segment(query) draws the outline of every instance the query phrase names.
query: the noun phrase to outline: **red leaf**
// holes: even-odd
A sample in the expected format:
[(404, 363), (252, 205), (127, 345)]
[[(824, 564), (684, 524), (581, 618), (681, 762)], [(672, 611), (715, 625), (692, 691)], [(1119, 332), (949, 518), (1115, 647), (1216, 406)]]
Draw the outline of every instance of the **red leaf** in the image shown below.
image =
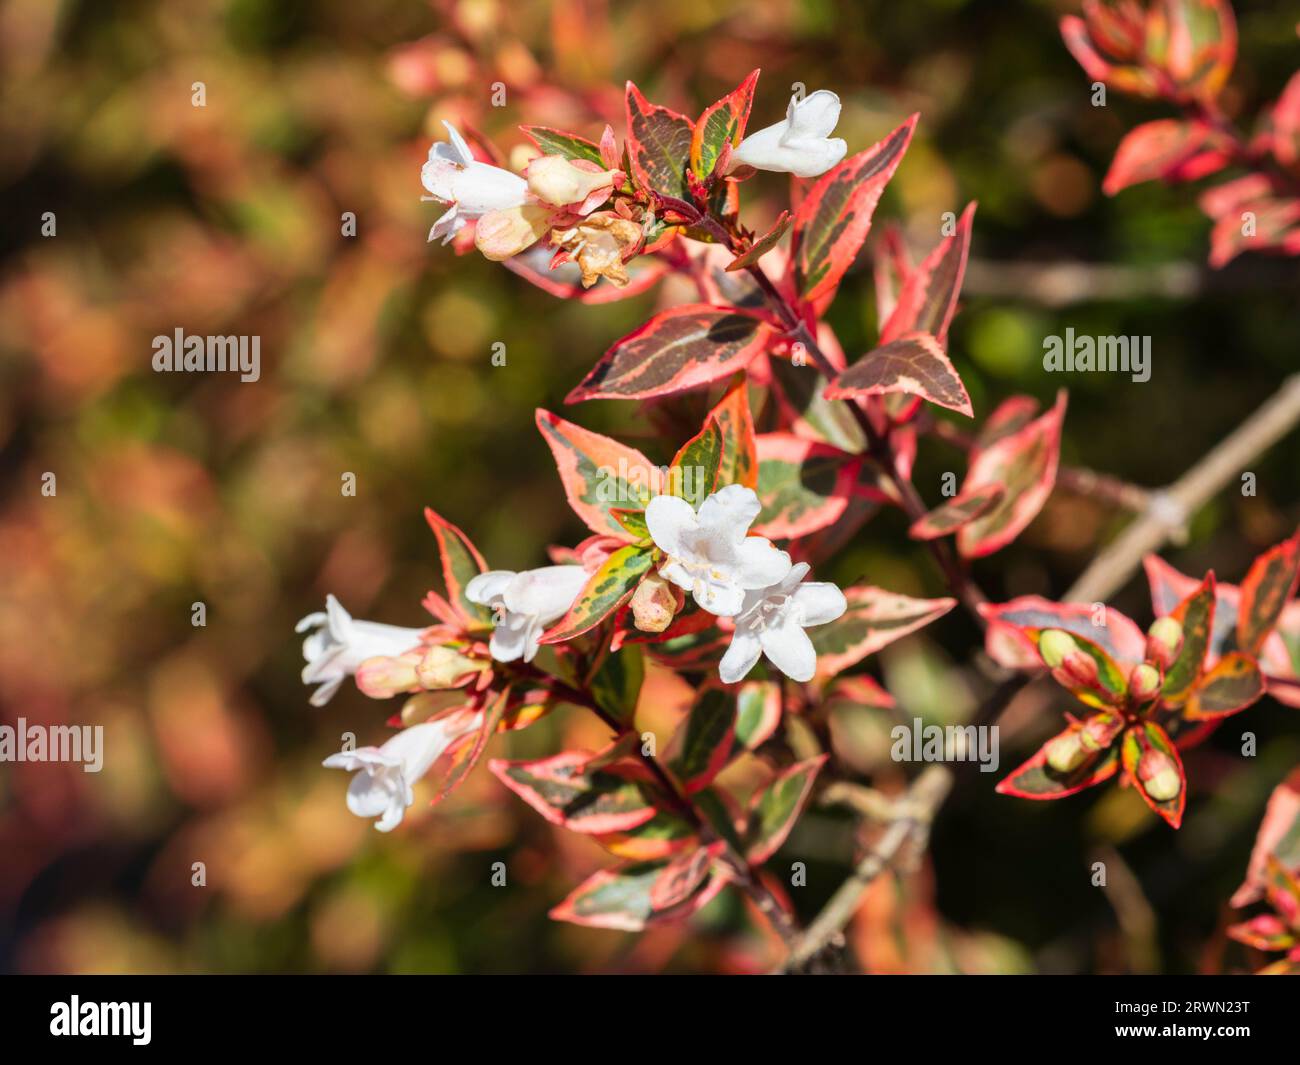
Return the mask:
[(745, 836), (747, 848), (746, 857), (752, 864), (761, 864), (773, 855), (786, 840), (807, 800), (817, 776), (828, 756), (821, 755), (790, 766), (752, 796), (750, 801)]
[(783, 211), (771, 228), (751, 244), (749, 248), (730, 262), (724, 269), (728, 272), (735, 272), (757, 263), (762, 256), (775, 247), (790, 225), (790, 215), (788, 211)]
[(765, 347), (773, 330), (759, 317), (730, 308), (691, 303), (657, 314), (640, 328), (616, 342), (565, 400), (568, 404), (596, 398), (642, 399), (676, 393), (721, 379), (745, 367)]
[(757, 436), (758, 474), (757, 492), (763, 509), (752, 531), (772, 538), (792, 538), (801, 537), (835, 523), (845, 511), (857, 480), (862, 460), (830, 446), (785, 433), (770, 433)]
[(978, 611), (987, 620), (986, 651), (998, 664), (1016, 669), (1043, 668), (1029, 631), (1056, 628), (1082, 637), (1096, 644), (1125, 669), (1142, 661), (1145, 657), (1146, 637), (1137, 624), (1115, 608), (1106, 607), (1103, 616), (1105, 625), (1093, 623), (1098, 611), (1093, 604), (1061, 604), (1038, 596), (1021, 596), (1002, 604), (982, 604)]
[(928, 401), (973, 417), (973, 409), (965, 387), (937, 339), (928, 333), (909, 333), (869, 352), (840, 375), (825, 391), (827, 399), (853, 399), (867, 396), (903, 393), (920, 396)]
[(443, 518), (430, 508), (425, 507), (425, 517), (437, 540), (447, 599), (465, 624), (483, 626), (491, 623), (492, 616), (488, 608), (472, 602), (464, 594), (465, 587), (475, 576), (487, 570), (486, 562), (468, 537), (456, 526)]
[(755, 489), (758, 481), (758, 463), (757, 446), (753, 420), (748, 400), (748, 381), (742, 377), (735, 382), (710, 413), (722, 434), (722, 452), (718, 471), (717, 486), (721, 487), (732, 484), (739, 484)]
[(1265, 682), (1257, 662), (1252, 656), (1239, 652), (1230, 652), (1224, 656), (1198, 680), (1184, 709), (1184, 716), (1191, 720), (1218, 720), (1243, 710), (1259, 699), (1265, 692)]
[(734, 746), (737, 707), (734, 693), (720, 686), (710, 685), (702, 689), (687, 716), (670, 741), (668, 766), (686, 794), (691, 795), (707, 787), (728, 763)]
[(1294, 592), (1300, 572), (1300, 533), (1268, 550), (1255, 559), (1240, 587), (1241, 598), (1237, 618), (1237, 647), (1255, 656), (1276, 625), (1284, 607)]
[(875, 207), (905, 152), (919, 116), (913, 115), (884, 139), (871, 147), (843, 161), (819, 178), (797, 210), (794, 223), (791, 268), (796, 289), (805, 300), (812, 302), (832, 291), (855, 259), (869, 231)]
[(1231, 142), (1222, 132), (1201, 121), (1162, 119), (1140, 125), (1128, 132), (1118, 148), (1102, 187), (1106, 195), (1113, 195), (1130, 186), (1152, 180), (1162, 180), (1169, 183), (1196, 180), (1218, 171), (1231, 161)]
[(649, 103), (630, 80), (626, 85), (627, 149), (632, 171), (638, 185), (666, 196), (689, 201), (690, 191), (685, 175), (690, 159), (694, 128), (690, 119), (670, 109)]
[(885, 344), (907, 333), (917, 331), (932, 334), (942, 345), (946, 345), (947, 332), (956, 310), (969, 252), (976, 204), (972, 202), (964, 210), (953, 234), (945, 238), (926, 258), (917, 269), (908, 274), (900, 292), (897, 304), (881, 331), (880, 344)]
[(989, 484), (966, 494), (959, 494), (915, 521), (909, 529), (909, 535), (918, 540), (930, 540), (953, 533), (964, 525), (988, 512), (1001, 501), (1005, 493), (1001, 485)]
[(1042, 746), (1035, 755), (1002, 780), (995, 789), (998, 793), (1034, 800), (1049, 800), (1063, 798), (1110, 779), (1119, 769), (1121, 759), (1117, 743), (1068, 773), (1060, 773), (1047, 763), (1048, 746), (1055, 740), (1077, 731), (1072, 725)]
[(1214, 573), (1210, 572), (1193, 593), (1187, 596), (1169, 615), (1183, 624), (1183, 643), (1178, 656), (1168, 668), (1161, 691), (1163, 702), (1172, 705), (1181, 705), (1190, 695), (1202, 675), (1214, 625), (1216, 598)]
[(973, 453), (962, 491), (969, 493), (988, 484), (997, 484), (1005, 489), (1005, 497), (990, 512), (962, 527), (957, 534), (958, 551), (965, 557), (981, 557), (995, 552), (1013, 541), (1040, 511), (1054, 487), (1059, 457), (1060, 439), (1067, 397), (1063, 390), (1049, 411), (1012, 433)]
[(1264, 897), (1266, 879), (1265, 874), (1268, 857), (1275, 856), (1289, 868), (1300, 869), (1300, 769), (1296, 769), (1280, 784), (1275, 788), (1269, 800), (1253, 846), (1245, 879), (1230, 900), (1232, 907), (1244, 907)]

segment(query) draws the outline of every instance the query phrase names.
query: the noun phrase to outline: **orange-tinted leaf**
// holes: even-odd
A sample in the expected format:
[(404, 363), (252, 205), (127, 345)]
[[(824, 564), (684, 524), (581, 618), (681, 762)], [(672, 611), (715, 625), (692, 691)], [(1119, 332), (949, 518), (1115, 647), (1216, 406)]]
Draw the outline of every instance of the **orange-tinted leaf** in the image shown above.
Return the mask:
[(763, 508), (752, 531), (773, 538), (799, 537), (834, 524), (844, 512), (857, 480), (862, 460), (832, 447), (786, 433), (770, 433), (757, 436), (758, 477), (756, 490)]
[(628, 157), (637, 184), (666, 196), (689, 201), (690, 192), (685, 175), (690, 159), (694, 128), (690, 119), (670, 109), (649, 103), (630, 80), (626, 88), (627, 136)]
[[(1119, 743), (1100, 752), (1067, 774), (1051, 768), (1046, 759), (1050, 739), (1035, 755), (1000, 782), (995, 789), (998, 793), (1035, 800), (1047, 800), (1063, 798), (1110, 779), (1118, 770), (1120, 763)], [(1076, 730), (1071, 726), (1052, 740), (1069, 735)]]
[(1288, 868), (1300, 870), (1300, 769), (1296, 769), (1274, 789), (1259, 828), (1249, 861), (1246, 877), (1231, 899), (1231, 906), (1242, 907), (1263, 898), (1267, 860), (1273, 855)]
[(1163, 119), (1141, 124), (1131, 130), (1120, 143), (1103, 184), (1103, 192), (1112, 196), (1126, 188), (1146, 181), (1159, 180), (1171, 183), (1196, 180), (1218, 171), (1231, 161), (1231, 142), (1225, 134), (1202, 121)]
[[(1144, 802), (1174, 828), (1180, 827), (1186, 803), (1186, 776), (1176, 746), (1162, 727), (1151, 721), (1144, 721), (1126, 730), (1121, 747), (1122, 762), (1127, 776)], [(1168, 759), (1177, 775), (1178, 781), (1177, 793), (1173, 797), (1153, 796), (1149, 790), (1153, 785), (1142, 777), (1143, 759), (1151, 752), (1158, 753)]]
[(754, 241), (750, 247), (725, 267), (726, 272), (735, 272), (757, 263), (762, 256), (775, 247), (790, 225), (791, 217), (788, 211), (783, 211), (771, 228), (763, 235)]
[(755, 489), (758, 481), (758, 462), (756, 436), (748, 398), (748, 384), (744, 377), (737, 380), (710, 413), (710, 418), (716, 422), (722, 435), (722, 449), (717, 478), (717, 487), (738, 484)]
[(466, 535), (455, 525), (443, 518), (430, 508), (426, 507), (425, 516), (437, 540), (447, 599), (464, 619), (471, 625), (485, 626), (491, 624), (492, 614), (487, 607), (471, 602), (463, 592), (471, 579), (488, 569), (484, 559)]
[(847, 602), (846, 612), (834, 621), (806, 630), (818, 655), (817, 677), (824, 680), (832, 677), (898, 639), (922, 628), (950, 611), (958, 602), (953, 598), (918, 599), (870, 586), (851, 586), (844, 591)]
[(594, 163), (604, 169), (604, 162), (599, 145), (585, 138), (569, 132), (541, 126), (520, 126), (521, 132), (545, 155), (557, 155), (570, 160), (584, 160)]
[(696, 510), (718, 486), (724, 443), (722, 431), (716, 419), (710, 416), (699, 433), (681, 447), (670, 466), (668, 488), (673, 494), (686, 499)]
[(695, 124), (690, 147), (690, 163), (696, 175), (703, 180), (712, 173), (719, 154), (727, 142), (736, 147), (743, 138), (751, 107), (759, 70), (750, 73), (736, 89), (706, 109)]
[(541, 643), (560, 643), (571, 639), (589, 630), (614, 613), (633, 593), (637, 584), (650, 568), (653, 555), (651, 550), (629, 544), (613, 552), (590, 578), (565, 616), (541, 637)]
[(734, 746), (737, 709), (734, 692), (711, 684), (700, 691), (687, 717), (670, 741), (668, 767), (688, 795), (707, 787), (728, 762)]
[(1163, 700), (1170, 705), (1180, 705), (1187, 700), (1202, 674), (1213, 628), (1216, 600), (1214, 574), (1209, 573), (1195, 591), (1184, 599), (1169, 615), (1183, 624), (1183, 644), (1178, 656), (1166, 672), (1165, 680), (1161, 690)]
[[(717, 843), (673, 859), (630, 863), (594, 873), (549, 913), (552, 918), (588, 926), (628, 931), (639, 931), (650, 924), (692, 912), (710, 898), (723, 883), (719, 877), (707, 880), (713, 861), (723, 850)], [(707, 862), (698, 857), (701, 850), (707, 855)]]
[(596, 533), (613, 536), (626, 541), (631, 537), (611, 511), (616, 508), (642, 509), (660, 488), (660, 471), (640, 452), (603, 435), (591, 432), (539, 408), (536, 414), (537, 425), (552, 451), (570, 505), (581, 520)]
[(930, 333), (945, 346), (949, 327), (955, 313), (968, 258), (976, 205), (972, 202), (964, 210), (952, 235), (945, 237), (916, 269), (907, 275), (899, 294), (897, 303), (881, 331), (880, 344), (884, 345), (910, 332)]
[(1284, 607), (1294, 592), (1300, 572), (1300, 535), (1294, 535), (1256, 558), (1240, 587), (1241, 598), (1237, 619), (1237, 647), (1250, 654), (1258, 654), (1264, 642), (1275, 627)]
[(1255, 659), (1241, 652), (1232, 652), (1225, 655), (1209, 670), (1204, 674), (1195, 686), (1184, 709), (1185, 717), (1194, 720), (1217, 720), (1245, 709), (1261, 697), (1265, 690), (1264, 678)]
[(810, 794), (816, 778), (828, 756), (822, 755), (789, 766), (751, 798), (745, 832), (746, 856), (751, 863), (758, 864), (764, 862), (775, 853), (786, 840)]
[(1056, 628), (1080, 636), (1100, 646), (1116, 662), (1125, 667), (1141, 662), (1145, 655), (1146, 638), (1139, 626), (1120, 611), (1107, 606), (1100, 615), (1094, 604), (1062, 604), (1036, 596), (1021, 596), (1002, 604), (982, 604), (979, 612), (988, 622), (986, 649), (990, 656), (1001, 665), (1018, 669), (1043, 667), (1029, 631)]

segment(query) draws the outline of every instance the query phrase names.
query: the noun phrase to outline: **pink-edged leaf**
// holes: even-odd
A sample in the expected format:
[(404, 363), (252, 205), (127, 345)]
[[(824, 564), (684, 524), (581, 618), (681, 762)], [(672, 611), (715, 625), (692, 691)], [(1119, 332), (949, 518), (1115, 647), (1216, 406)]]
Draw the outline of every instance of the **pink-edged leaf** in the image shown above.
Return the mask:
[(693, 794), (708, 786), (727, 764), (734, 748), (737, 707), (734, 693), (718, 686), (710, 685), (700, 691), (685, 720), (678, 728), (669, 745), (668, 767), (687, 795)]
[[(1107, 780), (1115, 775), (1120, 765), (1119, 744), (1114, 744), (1068, 773), (1060, 773), (1047, 763), (1047, 752), (1051, 739), (1034, 756), (1016, 769), (998, 784), (995, 790), (1000, 794), (1035, 800), (1049, 800), (1067, 797)], [(1077, 730), (1072, 726), (1058, 734), (1053, 740), (1069, 735)]]
[(650, 924), (684, 915), (697, 909), (721, 886), (720, 878), (708, 879), (711, 867), (722, 848), (715, 844), (705, 848), (699, 848), (672, 859), (629, 863), (594, 873), (549, 913), (553, 919), (594, 927), (626, 931), (639, 931)]
[(611, 553), (602, 565), (593, 573), (564, 617), (543, 635), (540, 642), (547, 644), (564, 642), (590, 630), (611, 615), (630, 598), (639, 582), (652, 566), (653, 551), (634, 545), (627, 545)]
[(484, 559), (463, 531), (426, 506), (425, 517), (437, 540), (447, 599), (470, 625), (486, 626), (492, 623), (492, 612), (482, 605), (471, 602), (465, 595), (465, 588), (473, 578), (488, 569)]
[(756, 69), (749, 74), (737, 88), (706, 109), (695, 124), (690, 147), (690, 163), (696, 175), (703, 180), (713, 172), (719, 155), (725, 145), (738, 146), (743, 138), (751, 108), (755, 86), (760, 72)]
[(734, 483), (755, 489), (758, 482), (758, 464), (757, 445), (753, 419), (749, 403), (747, 380), (742, 377), (735, 382), (710, 413), (710, 419), (716, 423), (722, 435), (722, 448), (716, 484), (720, 488)]
[(975, 453), (986, 450), (1002, 439), (1012, 435), (1026, 426), (1038, 416), (1041, 406), (1038, 400), (1029, 395), (1016, 395), (1005, 400), (985, 419), (976, 436)]
[(791, 224), (791, 217), (789, 211), (783, 211), (776, 221), (768, 231), (752, 243), (748, 249), (738, 256), (724, 268), (728, 272), (735, 272), (756, 264), (764, 255), (775, 247)]
[(1225, 134), (1204, 122), (1197, 120), (1160, 119), (1137, 126), (1126, 134), (1119, 146), (1102, 186), (1106, 195), (1113, 195), (1133, 185), (1154, 180), (1170, 183), (1196, 180), (1218, 171), (1231, 161), (1232, 142)]
[[(1181, 602), (1201, 587), (1201, 580), (1184, 574), (1155, 555), (1144, 557), (1144, 565), (1151, 591), (1154, 616), (1161, 617), (1174, 612)], [(1212, 666), (1224, 652), (1235, 646), (1237, 624), (1240, 606), (1240, 590), (1237, 586), (1215, 581), (1215, 604), (1212, 629), (1204, 663), (1205, 668)]]
[(649, 103), (630, 80), (626, 85), (627, 145), (628, 157), (637, 185), (665, 196), (690, 201), (690, 190), (685, 176), (690, 159), (694, 128), (690, 119), (668, 108)]
[(748, 808), (745, 837), (747, 859), (754, 864), (765, 862), (781, 847), (795, 824), (810, 794), (816, 778), (828, 756), (822, 755), (791, 765), (752, 796)]
[(851, 586), (844, 591), (847, 602), (846, 612), (833, 622), (810, 628), (807, 632), (817, 653), (817, 679), (829, 679), (896, 640), (922, 628), (950, 611), (958, 601), (952, 598), (918, 599), (870, 586)]
[(630, 282), (621, 288), (612, 284), (601, 284), (585, 289), (581, 283), (581, 271), (577, 264), (569, 261), (551, 269), (553, 250), (536, 244), (527, 251), (505, 260), (503, 264), (514, 273), (541, 289), (556, 297), (593, 305), (620, 301), (645, 293), (666, 274), (669, 268), (666, 262), (655, 256), (638, 256), (625, 265)]
[(1291, 927), (1300, 930), (1300, 880), (1280, 860), (1276, 855), (1269, 855), (1265, 860), (1264, 884), (1267, 901), (1273, 908)]
[(909, 333), (869, 352), (843, 372), (825, 391), (829, 399), (851, 399), (896, 393), (915, 395), (935, 404), (973, 417), (973, 407), (964, 385), (937, 338), (927, 333)]
[(670, 857), (696, 845), (698, 840), (698, 829), (679, 815), (659, 810), (651, 819), (626, 831), (598, 834), (595, 838), (600, 845), (616, 856), (633, 861), (650, 861)]
[(1262, 898), (1265, 892), (1267, 858), (1274, 856), (1289, 869), (1300, 869), (1300, 769), (1295, 769), (1271, 794), (1253, 846), (1244, 881), (1231, 898), (1231, 906), (1244, 907)]
[(782, 714), (782, 695), (780, 685), (773, 681), (745, 681), (739, 687), (736, 694), (737, 706), (735, 733), (737, 741), (747, 749), (753, 750), (772, 736), (780, 723)]
[[(1125, 21), (1119, 18), (1107, 20), (1104, 6), (1089, 0), (1087, 7), (1088, 22), (1070, 14), (1060, 19), (1060, 31), (1067, 48), (1092, 80), (1103, 82), (1122, 91), (1148, 97), (1159, 95), (1156, 74), (1132, 63), (1142, 46), (1142, 13), (1138, 10), (1133, 31), (1138, 39), (1111, 51), (1118, 40)], [(1105, 49), (1111, 58), (1103, 57), (1098, 47), (1097, 36), (1112, 47)], [(1105, 34), (1103, 26), (1113, 31)]]
[(1084, 638), (1098, 645), (1122, 667), (1129, 667), (1145, 659), (1146, 637), (1136, 623), (1116, 609), (1107, 606), (1100, 614), (1094, 604), (1062, 604), (1037, 596), (1021, 596), (1002, 604), (982, 604), (978, 610), (988, 623), (986, 634), (986, 652), (1000, 665), (1017, 669), (1043, 668), (1029, 631), (1056, 628)]
[[(1161, 726), (1151, 721), (1143, 721), (1125, 731), (1121, 747), (1121, 758), (1125, 773), (1144, 802), (1174, 828), (1180, 827), (1185, 808), (1187, 787), (1185, 772), (1175, 744)], [(1171, 798), (1154, 796), (1148, 791), (1149, 784), (1141, 777), (1141, 767), (1147, 752), (1158, 752), (1171, 761), (1179, 780), (1178, 792)]]
[(1283, 921), (1273, 914), (1261, 914), (1245, 922), (1228, 927), (1226, 931), (1229, 937), (1255, 949), (1272, 952), (1289, 949), (1297, 943), (1297, 936)]
[(1284, 607), (1295, 591), (1300, 571), (1300, 535), (1295, 535), (1256, 557), (1240, 587), (1240, 604), (1237, 620), (1237, 647), (1250, 654), (1257, 654), (1276, 625)]
[(1206, 671), (1196, 684), (1184, 709), (1184, 715), (1191, 720), (1217, 720), (1245, 709), (1259, 699), (1265, 692), (1265, 682), (1256, 659), (1242, 652), (1231, 652), (1221, 657), (1213, 667)]
[(1005, 493), (1002, 487), (996, 484), (987, 484), (968, 493), (959, 494), (915, 521), (909, 529), (909, 535), (918, 540), (931, 540), (953, 533), (964, 525), (988, 512), (1001, 501)]
[(763, 508), (752, 531), (773, 538), (796, 538), (832, 525), (845, 512), (863, 461), (828, 445), (813, 442), (789, 433), (770, 433), (757, 436), (758, 474), (756, 490)]
[(616, 508), (643, 509), (651, 497), (660, 491), (660, 471), (640, 452), (608, 437), (584, 429), (540, 408), (536, 413), (537, 426), (551, 449), (570, 505), (579, 518), (594, 532), (627, 541), (631, 538), (611, 511)]
[(582, 160), (591, 162), (605, 170), (605, 164), (599, 144), (572, 133), (543, 126), (520, 126), (521, 132), (545, 155), (555, 155), (571, 160)]
[(1014, 540), (1040, 511), (1054, 487), (1059, 458), (1061, 432), (1066, 406), (1066, 395), (1062, 391), (1051, 409), (1014, 432), (973, 454), (962, 492), (967, 493), (989, 484), (997, 484), (1006, 491), (1002, 501), (986, 514), (963, 526), (957, 533), (957, 549), (965, 558), (982, 557), (996, 552)]
[(702, 304), (688, 304), (657, 314), (639, 329), (615, 343), (565, 399), (568, 404), (596, 398), (641, 399), (672, 394), (714, 382), (744, 368), (766, 346), (773, 331), (760, 317), (732, 309)]
[(622, 757), (609, 764), (605, 756), (606, 752), (566, 751), (544, 759), (528, 761), (491, 760), (488, 768), (501, 782), (536, 810), (549, 822), (582, 834), (626, 832), (652, 819), (656, 813), (656, 804), (664, 800), (656, 793), (651, 776), (641, 763), (634, 758)]
[(896, 170), (910, 141), (918, 116), (913, 115), (884, 139), (871, 147), (844, 160), (818, 179), (797, 210), (794, 221), (791, 269), (796, 291), (807, 301), (812, 302), (832, 291), (854, 261), (869, 231), (874, 211), (886, 186)]
[(481, 711), (453, 711), (453, 713), (476, 713), (480, 716), (477, 726), (459, 739), (439, 758), (430, 771), (430, 778), (437, 781), (435, 796), (431, 801), (432, 806), (443, 801), (463, 782), (485, 753), (489, 739), (502, 725), (506, 709), (511, 700), (511, 689), (507, 687), (489, 701)]
[[(1077, 650), (1067, 655), (1059, 667), (1051, 670), (1052, 677), (1080, 701), (1096, 708), (1123, 702), (1127, 691), (1127, 672), (1095, 641), (1073, 632), (1071, 637)], [(1040, 640), (1045, 629), (1027, 628), (1024, 632), (1041, 652)]]
[(1188, 699), (1202, 674), (1214, 624), (1216, 599), (1214, 574), (1210, 572), (1194, 592), (1185, 598), (1169, 615), (1183, 624), (1183, 643), (1178, 656), (1167, 670), (1161, 692), (1163, 701), (1170, 705), (1180, 705)]
[(1160, 67), (1178, 90), (1201, 100), (1210, 100), (1218, 94), (1226, 82), (1235, 60), (1237, 36), (1232, 8), (1228, 0), (1167, 0), (1150, 5), (1146, 16), (1143, 55), (1148, 65)]
[[(1209, 264), (1219, 269), (1244, 252), (1275, 252), (1287, 255), (1300, 254), (1300, 198), (1272, 195), (1240, 202), (1221, 212), (1208, 212), (1215, 220), (1211, 231)], [(1202, 206), (1208, 202), (1208, 195), (1202, 198)]]
[(976, 204), (972, 202), (965, 208), (952, 234), (944, 238), (919, 266), (907, 276), (901, 287), (896, 304), (881, 331), (880, 344), (884, 345), (910, 332), (931, 333), (942, 345), (946, 345), (948, 329), (955, 314), (969, 253)]
[(864, 674), (840, 677), (827, 689), (825, 700), (839, 699), (847, 701), (861, 707), (877, 709), (893, 709), (896, 704), (894, 697), (871, 676)]

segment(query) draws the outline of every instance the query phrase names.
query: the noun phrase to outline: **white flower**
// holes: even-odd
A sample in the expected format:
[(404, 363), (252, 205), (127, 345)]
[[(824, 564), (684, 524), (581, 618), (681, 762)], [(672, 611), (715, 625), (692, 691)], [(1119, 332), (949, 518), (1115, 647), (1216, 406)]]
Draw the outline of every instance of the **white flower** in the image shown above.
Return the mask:
[(816, 652), (804, 628), (830, 622), (840, 617), (848, 607), (845, 596), (834, 584), (827, 582), (801, 583), (810, 569), (808, 563), (799, 563), (793, 566), (785, 578), (772, 587), (747, 593), (743, 607), (735, 619), (735, 631), (730, 646), (720, 662), (720, 676), (725, 683), (734, 683), (744, 677), (764, 653), (778, 669), (794, 680), (804, 682), (811, 680), (816, 670)]
[(310, 701), (313, 706), (323, 706), (330, 700), (346, 677), (355, 673), (360, 665), (369, 658), (380, 656), (397, 656), (420, 645), (423, 629), (405, 628), (367, 621), (353, 619), (332, 594), (326, 600), (326, 611), (309, 614), (298, 622), (295, 631), (299, 633), (310, 632), (303, 644), (303, 654), (308, 663), (301, 672), (304, 684), (323, 682), (312, 695)]
[(497, 622), (489, 646), (492, 657), (499, 662), (531, 661), (538, 651), (540, 637), (546, 627), (566, 614), (590, 576), (580, 565), (558, 565), (520, 572), (497, 570), (488, 571), (473, 578), (466, 587), (465, 594), (473, 602), (492, 608), (497, 615)]
[(826, 90), (818, 90), (802, 100), (792, 95), (785, 120), (746, 136), (732, 154), (732, 167), (744, 164), (763, 170), (792, 173), (801, 178), (811, 178), (821, 175), (843, 159), (847, 151), (845, 140), (830, 137), (839, 118), (841, 107), (838, 95)]
[(479, 218), (491, 211), (520, 207), (528, 200), (528, 184), (523, 178), (504, 169), (475, 160), (467, 144), (457, 130), (448, 122), (443, 121), (451, 141), (433, 143), (421, 173), (422, 183), (434, 199), (452, 206), (437, 221), (430, 231), (429, 240), (441, 238), (445, 244), (469, 221)]
[(689, 503), (679, 497), (663, 495), (652, 498), (644, 513), (652, 540), (667, 558), (659, 568), (660, 575), (692, 594), (698, 606), (718, 616), (733, 616), (741, 610), (746, 591), (766, 588), (782, 580), (791, 569), (791, 557), (764, 538), (746, 536), (749, 527), (762, 508), (752, 488), (732, 484), (707, 497), (696, 513)]
[(379, 747), (369, 746), (333, 754), (324, 760), (323, 766), (356, 772), (347, 792), (347, 806), (352, 813), (362, 818), (377, 818), (375, 828), (386, 833), (401, 823), (405, 811), (414, 801), (413, 786), (455, 741), (479, 725), (479, 716), (455, 714), (437, 721), (422, 723), (403, 729)]

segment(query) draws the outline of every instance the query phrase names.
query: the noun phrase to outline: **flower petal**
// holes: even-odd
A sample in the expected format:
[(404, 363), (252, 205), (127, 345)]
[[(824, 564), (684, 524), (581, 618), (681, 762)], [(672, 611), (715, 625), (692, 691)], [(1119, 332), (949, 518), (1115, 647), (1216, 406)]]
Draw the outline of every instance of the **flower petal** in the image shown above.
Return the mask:
[(698, 526), (710, 539), (722, 532), (731, 543), (739, 543), (761, 511), (761, 504), (754, 490), (743, 485), (733, 484), (714, 492), (701, 504), (698, 516)]
[(761, 589), (780, 583), (792, 569), (790, 554), (777, 548), (764, 537), (747, 537), (737, 549), (734, 579), (741, 589)]
[(558, 565), (521, 572), (514, 577), (505, 588), (504, 601), (508, 611), (535, 617), (544, 623), (556, 620), (567, 612), (590, 576), (580, 565)]
[(517, 575), (515, 571), (497, 570), (490, 570), (473, 577), (465, 586), (465, 595), (470, 601), (483, 606), (492, 606), (494, 602), (503, 598), (505, 589), (513, 578)]
[(494, 630), (489, 642), (489, 650), (493, 659), (499, 662), (511, 662), (523, 658), (525, 654), (528, 617), (508, 612)]
[(831, 582), (809, 582), (800, 585), (794, 592), (792, 598), (799, 615), (798, 619), (803, 626), (813, 626), (827, 623), (841, 617), (847, 608), (847, 601), (842, 591)]
[(780, 670), (792, 679), (801, 682), (812, 680), (816, 670), (816, 652), (807, 634), (796, 623), (790, 622), (783, 625), (763, 630), (759, 636), (763, 650), (771, 662)]
[(730, 645), (719, 663), (719, 672), (721, 680), (726, 683), (735, 683), (747, 675), (760, 658), (762, 651), (762, 645), (757, 635), (748, 631), (737, 629), (734, 634)]
[(657, 547), (667, 555), (676, 557), (689, 556), (692, 552), (689, 535), (697, 531), (699, 523), (695, 512), (689, 503), (679, 497), (660, 495), (651, 499), (645, 510), (645, 519), (652, 539)]
[(819, 90), (810, 94), (794, 106), (789, 126), (782, 141), (787, 144), (798, 140), (827, 138), (834, 130), (841, 114), (841, 104), (838, 95), (828, 90)]

